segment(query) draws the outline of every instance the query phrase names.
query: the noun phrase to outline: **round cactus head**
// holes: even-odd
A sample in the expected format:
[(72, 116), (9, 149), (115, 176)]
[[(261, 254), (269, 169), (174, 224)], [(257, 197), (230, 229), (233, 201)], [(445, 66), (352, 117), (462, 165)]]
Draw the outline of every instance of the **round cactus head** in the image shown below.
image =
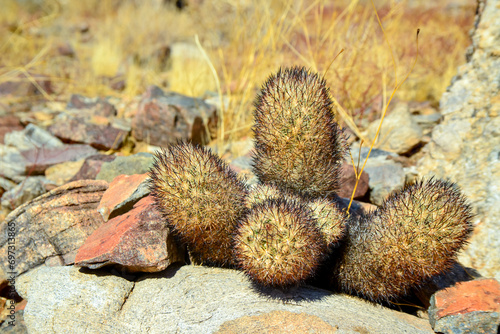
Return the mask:
[(193, 259), (197, 262), (225, 266), (233, 263), (233, 259), (231, 246), (233, 233), (238, 221), (246, 212), (245, 202), (248, 191), (246, 186), (225, 163), (208, 149), (188, 143), (181, 143), (169, 147), (156, 154), (154, 164), (150, 171), (150, 187), (157, 206), (166, 218), (168, 224), (188, 247)]
[(297, 201), (301, 202), (302, 200), (301, 198), (286, 191), (282, 191), (277, 187), (273, 185), (269, 184), (258, 184), (251, 188), (249, 194), (247, 198), (247, 207), (250, 208), (254, 205), (262, 203), (269, 199), (274, 199), (283, 198), (287, 199), (291, 201)]
[(296, 202), (283, 199), (271, 199), (254, 206), (238, 228), (235, 237), (235, 254), (240, 267), (253, 281), (262, 286), (269, 286), (285, 288), (300, 284), (313, 275), (325, 255), (326, 247), (324, 239), (308, 209)]
[(334, 202), (325, 198), (318, 198), (307, 203), (308, 206), (317, 222), (318, 226), (325, 237), (327, 245), (331, 249), (337, 246), (344, 236), (346, 222), (348, 218), (346, 213)]
[(464, 197), (457, 189), (455, 185), (449, 182), (432, 179), (426, 182), (417, 182), (390, 196), (379, 209), (357, 221), (349, 222), (347, 242), (341, 260), (335, 270), (338, 284), (343, 291), (360, 295), (375, 301), (390, 301), (407, 294), (412, 288), (417, 288), (430, 277), (444, 272), (450, 268), (454, 262), (457, 252), (461, 250), (472, 230), (471, 219), (471, 210)]
[(303, 196), (322, 197), (332, 195), (337, 191), (339, 186), (340, 166), (347, 149), (346, 140), (342, 131), (334, 119), (334, 113), (328, 89), (324, 81), (318, 74), (312, 73), (303, 68), (294, 67), (283, 70), (280, 69), (276, 75), (272, 75), (264, 85), (257, 99), (254, 113), (255, 121), (254, 127), (255, 143), (254, 172), (262, 183), (274, 184), (279, 188)]

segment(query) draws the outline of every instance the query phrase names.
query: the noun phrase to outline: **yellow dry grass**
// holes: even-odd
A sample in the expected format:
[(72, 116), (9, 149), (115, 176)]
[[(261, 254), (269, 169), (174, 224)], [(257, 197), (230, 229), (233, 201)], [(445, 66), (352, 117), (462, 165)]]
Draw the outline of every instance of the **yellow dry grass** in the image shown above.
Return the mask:
[[(137, 96), (151, 83), (193, 97), (220, 90), (227, 100), (223, 121), (223, 140), (231, 140), (250, 133), (252, 104), (262, 82), (280, 66), (302, 65), (324, 73), (336, 55), (344, 49), (325, 75), (334, 96), (347, 113), (340, 117), (356, 132), (369, 120), (379, 117), (387, 97), (383, 90), (391, 92), (395, 75), (390, 54), (370, 3), (365, 1), (243, 0), (195, 1), (187, 10), (179, 11), (172, 6), (164, 6), (160, 0), (90, 0), (82, 1), (56, 0), (34, 1), (28, 6), (14, 0), (4, 0), (0, 14), (0, 83), (15, 80), (34, 81), (34, 76), (47, 77), (52, 83), (55, 92), (41, 97), (64, 101), (73, 93), (95, 96), (112, 95), (126, 99)], [(468, 30), (473, 26), (474, 0), (467, 9), (450, 14), (445, 0), (437, 5), (423, 2), (424, 7), (410, 5), (406, 2), (377, 1), (376, 5), (387, 36), (393, 48), (399, 77), (407, 73), (416, 54), (415, 35), (417, 28), (421, 28), (419, 61), (407, 81), (395, 95), (399, 99), (437, 102), (464, 59), (465, 48), (470, 44)], [(0, 103), (6, 105), (34, 97), (4, 97)], [(74, 57), (63, 55), (58, 49), (66, 44), (74, 50)], [(121, 80), (126, 84), (123, 91), (115, 91), (111, 84)], [(167, 60), (162, 51), (168, 46), (174, 46)], [(200, 47), (196, 46), (194, 35), (199, 36)], [(216, 71), (220, 87), (212, 71), (213, 67)]]

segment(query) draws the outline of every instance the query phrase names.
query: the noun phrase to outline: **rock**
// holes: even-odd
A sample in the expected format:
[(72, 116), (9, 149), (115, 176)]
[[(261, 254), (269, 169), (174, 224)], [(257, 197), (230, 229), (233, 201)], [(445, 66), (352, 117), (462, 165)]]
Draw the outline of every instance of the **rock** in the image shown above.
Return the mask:
[[(277, 290), (258, 292), (243, 274), (235, 270), (194, 266), (172, 266), (162, 272), (144, 275), (134, 282), (102, 272), (83, 272), (74, 267), (44, 267), (17, 278), (16, 289), (22, 297), (28, 300), (24, 315), (28, 330), (43, 333), (101, 333), (105, 332), (142, 333), (212, 333), (226, 330), (237, 324), (247, 323), (250, 317), (261, 315), (264, 330), (289, 317), (294, 312), (297, 320), (301, 319), (305, 321), (318, 320), (317, 328), (338, 328), (338, 332), (387, 333), (433, 333), (428, 321), (366, 302), (361, 299), (306, 286), (285, 293)], [(279, 316), (273, 324), (270, 314)]]
[(22, 182), (10, 190), (4, 193), (1, 199), (1, 205), (10, 209), (13, 210), (18, 207), (24, 203), (29, 201), (47, 192), (47, 184), (53, 184), (52, 181), (42, 176), (35, 176), (27, 178)]
[(96, 209), (103, 193), (109, 185), (104, 181), (92, 181), (88, 180), (69, 183), (44, 194), (20, 206), (9, 214), (4, 223), (0, 225), (0, 251), (5, 255), (10, 247), (15, 246), (15, 266), (10, 265), (7, 257), (0, 258), (0, 282), (5, 281), (8, 272), (15, 272), (21, 274), (52, 259), (52, 263), (72, 264), (76, 251), (84, 242), (86, 238), (104, 222)]
[(128, 211), (141, 199), (149, 194), (150, 192), (148, 185), (148, 173), (143, 174), (125, 175), (119, 175), (110, 183), (108, 188), (103, 195), (97, 209), (105, 221), (111, 218), (115, 217)]
[(424, 153), (417, 166), (420, 175), (448, 179), (458, 184), (471, 203), (475, 217), (472, 222), (475, 227), (468, 247), (460, 254), (458, 259), (463, 265), (476, 269), (484, 276), (500, 279), (500, 258), (495, 250), (500, 249), (500, 86), (498, 82), (500, 75), (500, 57), (498, 57), (498, 45), (500, 45), (500, 7), (498, 1), (480, 1), (479, 15), (476, 19), (477, 23), (473, 32), (472, 45), (468, 54), (468, 62), (460, 68), (447, 91), (443, 95), (440, 102), (440, 112), (444, 116), (439, 125), (433, 129), (430, 142), (422, 149)]
[(132, 210), (120, 216), (114, 218), (102, 225), (91, 235), (87, 239), (78, 251), (75, 260), (76, 265), (94, 269), (109, 265), (118, 265), (120, 269), (124, 268), (128, 272), (154, 272), (164, 270), (171, 264), (175, 262), (184, 262), (184, 251), (179, 247), (171, 234), (161, 213), (156, 210), (153, 198), (149, 196), (136, 203)]
[[(340, 183), (341, 187), (337, 194), (338, 196), (343, 197), (350, 198), (354, 189), (356, 182), (356, 177), (354, 169), (352, 165), (344, 163), (342, 166), (341, 173)], [(367, 192), (369, 188), (369, 177), (367, 172), (363, 171), (354, 195), (354, 198), (359, 198), (364, 196)]]
[(20, 151), (18, 149), (0, 144), (0, 166), (2, 166), (2, 176), (15, 181), (19, 183), (23, 181), (25, 176), (38, 175), (44, 174), (45, 170), (50, 166), (69, 161), (75, 161), (95, 154), (97, 151), (93, 148), (87, 145), (64, 145), (60, 147), (45, 148), (38, 148)]
[(67, 183), (76, 175), (83, 165), (86, 160), (82, 159), (81, 160), (65, 162), (48, 167), (45, 171), (45, 175), (47, 179), (51, 181), (55, 184), (59, 186), (63, 185)]
[[(16, 283), (16, 289), (28, 302), (24, 312), (24, 319), (29, 333), (61, 333), (66, 329), (71, 333), (117, 333), (118, 326), (116, 317), (134, 287), (134, 283), (118, 276), (81, 272), (75, 267), (41, 267), (19, 277)], [(55, 280), (51, 284), (45, 285), (49, 279)], [(60, 313), (65, 307), (67, 312)], [(75, 310), (71, 316), (69, 311)], [(57, 268), (64, 268), (62, 271)]]
[(5, 134), (9, 133), (9, 132), (22, 130), (23, 128), (19, 119), (19, 118), (14, 115), (10, 114), (6, 114), (8, 115), (1, 115), (0, 118), (0, 144), (4, 144), (4, 140)]
[(75, 51), (70, 42), (66, 41), (67, 42), (63, 42), (57, 45), (57, 52), (59, 55), (71, 58), (74, 58), (76, 55)]
[[(401, 164), (394, 161), (394, 157), (398, 157), (397, 154), (377, 149), (373, 149), (367, 162), (364, 171), (369, 175), (370, 202), (377, 205), (381, 205), (384, 200), (394, 191), (403, 187), (405, 180), (405, 172)], [(370, 148), (364, 147), (361, 149), (360, 162), (360, 166), (362, 166)], [(358, 160), (358, 150), (352, 150), (353, 159), (356, 163)]]
[(205, 145), (215, 137), (215, 129), (217, 125), (217, 116), (215, 107), (206, 104), (203, 100), (189, 97), (175, 93), (165, 93), (159, 87), (149, 87), (140, 103), (132, 124), (132, 134), (137, 140), (146, 142), (153, 145), (160, 146), (166, 146), (179, 140), (189, 140), (197, 144)]
[(24, 157), (16, 148), (11, 147), (0, 144), (0, 165), (2, 169), (1, 176), (15, 181), (20, 182), (24, 179), (21, 176), (26, 174), (28, 161)]
[(252, 163), (253, 165), (252, 153), (248, 153), (247, 155), (243, 156), (233, 159), (229, 165), (230, 168), (242, 177), (246, 179), (246, 183), (249, 185), (254, 185), (259, 183), (257, 176), (253, 172)]
[(378, 166), (374, 165), (367, 166), (365, 170), (368, 174), (370, 178), (370, 202), (380, 206), (388, 196), (396, 190), (400, 189), (404, 186), (405, 178), (405, 172), (402, 167), (398, 164), (390, 162), (392, 163), (382, 163)]
[(111, 162), (117, 157), (114, 155), (96, 154), (98, 155), (92, 155), (85, 159), (83, 164), (80, 169), (69, 181), (73, 181), (87, 179), (96, 179), (97, 176), (101, 169), (102, 164), (106, 162)]
[(6, 192), (4, 191), (8, 191), (12, 189), (18, 185), (16, 183), (9, 180), (0, 176), (0, 197)]
[(10, 146), (15, 147), (21, 151), (39, 148), (47, 148), (62, 147), (64, 144), (50, 133), (32, 124), (28, 124), (24, 130), (18, 131), (13, 131), (6, 134), (4, 140), (5, 144)]
[(417, 289), (415, 289), (415, 293), (422, 303), (428, 308), (430, 305), (430, 298), (438, 291), (452, 286), (459, 282), (464, 282), (469, 281), (475, 278), (481, 277), (473, 270), (469, 268), (464, 268), (459, 262), (455, 262), (450, 269), (443, 273), (432, 277), (429, 279), (421, 286)]
[(25, 170), (23, 175), (43, 174), (48, 167), (64, 162), (80, 160), (97, 153), (95, 149), (87, 145), (73, 144), (75, 145), (65, 145), (61, 147), (37, 149), (22, 151), (20, 153), (25, 160)]
[(96, 124), (88, 123), (82, 118), (75, 118), (64, 114), (60, 117), (58, 116), (53, 125), (50, 126), (48, 130), (53, 134), (65, 142), (72, 143), (84, 143), (101, 150), (116, 150), (120, 147), (128, 133), (125, 131), (109, 126), (108, 121), (105, 117), (104, 120), (105, 124)]
[(431, 129), (439, 123), (442, 118), (442, 114), (438, 112), (434, 112), (434, 113), (418, 115), (412, 115), (412, 119), (420, 126), (425, 133), (427, 133), (426, 131)]
[(299, 313), (287, 311), (273, 311), (265, 314), (250, 316), (244, 316), (235, 320), (228, 321), (222, 324), (216, 334), (247, 333), (329, 333), (334, 333), (338, 330), (338, 326), (333, 326), (322, 320), (320, 317), (307, 314), (308, 313)]
[(82, 96), (77, 94), (72, 94), (70, 100), (67, 106), (68, 109), (77, 109), (77, 115), (82, 115), (88, 119), (91, 116), (101, 116), (107, 118), (113, 117), (117, 115), (117, 111), (115, 107), (110, 103), (104, 99), (98, 98), (90, 98)]
[[(419, 144), (423, 135), (422, 130), (418, 124), (413, 120), (409, 111), (408, 105), (404, 104), (398, 104), (384, 119), (375, 147), (388, 151), (402, 154), (410, 151)], [(380, 118), (370, 124), (367, 130), (367, 137), (372, 141), (375, 136), (380, 123)]]
[(429, 319), (432, 326), (436, 332), (449, 333), (498, 333), (500, 322), (500, 283), (494, 279), (487, 279), (483, 278), (471, 281), (458, 283), (452, 287), (437, 292), (431, 298), (431, 305), (429, 309)]
[(113, 161), (103, 163), (99, 172), (96, 177), (97, 180), (105, 180), (110, 182), (116, 177), (123, 174), (128, 175), (139, 174), (143, 174), (148, 172), (153, 163), (153, 155), (149, 153), (142, 152), (134, 155), (128, 156), (120, 156), (116, 157)]
[(8, 321), (3, 322), (0, 326), (0, 332), (4, 333), (5, 334), (24, 334), (28, 333), (27, 330), (24, 320), (24, 310), (20, 310), (15, 312), (15, 320), (14, 325), (9, 324), (9, 321), (13, 321), (9, 319), (8, 320)]

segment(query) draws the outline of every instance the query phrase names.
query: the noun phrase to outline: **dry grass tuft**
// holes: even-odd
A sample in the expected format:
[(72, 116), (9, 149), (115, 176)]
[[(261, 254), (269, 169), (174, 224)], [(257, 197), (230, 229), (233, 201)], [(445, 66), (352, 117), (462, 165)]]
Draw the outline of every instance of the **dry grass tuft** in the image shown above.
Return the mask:
[[(32, 97), (0, 97), (0, 104), (9, 104), (38, 98), (66, 100), (70, 93), (90, 95), (111, 95), (129, 98), (141, 93), (147, 86), (153, 84), (185, 94), (199, 96), (208, 91), (217, 91), (217, 85), (206, 61), (201, 57), (193, 36), (198, 35), (202, 46), (216, 70), (228, 102), (224, 118), (225, 139), (233, 139), (250, 133), (252, 104), (261, 83), (280, 66), (303, 65), (315, 71), (324, 72), (341, 49), (346, 50), (333, 64), (325, 76), (334, 96), (347, 112), (344, 119), (351, 128), (361, 127), (383, 110), (384, 90), (393, 83), (394, 76), (391, 59), (370, 3), (363, 1), (339, 1), (229, 0), (196, 2), (184, 12), (162, 4), (160, 0), (138, 1), (96, 0), (80, 1), (52, 0), (23, 2), (4, 0), (0, 17), (0, 83), (14, 80), (33, 81), (46, 78), (51, 81), (54, 92)], [(435, 5), (427, 3), (412, 7), (406, 2), (377, 2), (378, 10), (387, 35), (393, 47), (400, 76), (407, 72), (415, 55), (414, 32), (420, 27), (420, 60), (408, 80), (396, 94), (399, 99), (437, 102), (455, 73), (457, 66), (463, 63), (465, 49), (470, 44), (468, 33), (474, 19), (474, 0), (468, 8), (450, 13), (447, 1)], [(57, 51), (65, 44), (75, 52), (72, 57)], [(119, 92), (111, 87), (118, 81), (125, 82), (125, 88)], [(164, 51), (172, 45), (169, 58)]]

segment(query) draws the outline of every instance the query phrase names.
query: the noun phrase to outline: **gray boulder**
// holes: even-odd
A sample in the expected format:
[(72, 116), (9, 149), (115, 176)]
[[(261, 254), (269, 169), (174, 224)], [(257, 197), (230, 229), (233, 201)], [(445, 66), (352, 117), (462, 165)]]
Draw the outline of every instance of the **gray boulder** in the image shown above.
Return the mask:
[(500, 0), (479, 1), (479, 15), (476, 19), (476, 28), (473, 34), (473, 43), (468, 54), (469, 61), (459, 69), (458, 74), (440, 101), (440, 110), (443, 116), (441, 123), (433, 129), (430, 143), (424, 148), (425, 154), (418, 164), (419, 175), (433, 175), (439, 178), (449, 179), (457, 183), (469, 199), (476, 215), (473, 221), (475, 228), (470, 244), (459, 257), (460, 262), (466, 266), (476, 269), (483, 275), (500, 279), (500, 258), (497, 253), (500, 248), (500, 77), (500, 59), (499, 55), (500, 35)]
[(306, 330), (325, 333), (433, 333), (429, 321), (366, 302), (360, 299), (306, 286), (286, 293), (276, 291), (258, 292), (242, 273), (234, 270), (193, 266), (172, 266), (163, 272), (143, 276), (134, 282), (121, 277), (96, 271), (86, 271), (71, 267), (41, 267), (17, 278), (16, 289), (22, 297), (28, 300), (24, 317), (29, 333), (215, 333), (234, 333), (235, 328), (245, 332), (269, 332), (279, 326), (279, 330)]

